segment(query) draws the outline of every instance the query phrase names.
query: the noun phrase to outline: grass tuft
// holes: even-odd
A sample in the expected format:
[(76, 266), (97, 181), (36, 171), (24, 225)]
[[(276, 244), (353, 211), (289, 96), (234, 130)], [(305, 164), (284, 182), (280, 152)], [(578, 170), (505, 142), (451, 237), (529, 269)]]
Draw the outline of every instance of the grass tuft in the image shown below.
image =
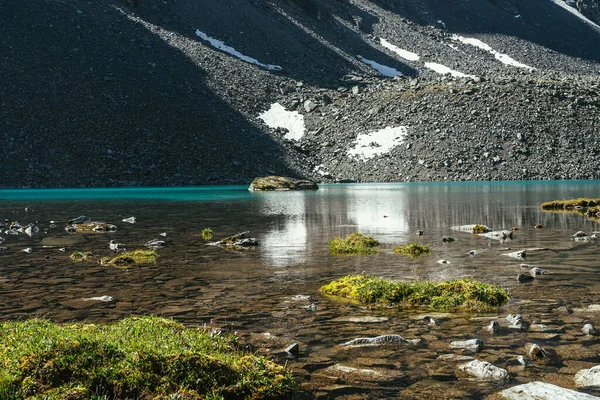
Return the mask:
[(155, 262), (158, 257), (157, 251), (151, 250), (137, 249), (131, 252), (127, 252), (116, 256), (112, 258), (106, 257), (102, 258), (100, 262), (103, 265), (111, 265), (117, 267), (127, 267), (132, 265), (152, 263)]
[(321, 287), (321, 291), (327, 294), (354, 299), (367, 304), (397, 305), (404, 308), (421, 307), (448, 310), (464, 309), (478, 311), (484, 311), (499, 307), (506, 303), (509, 297), (508, 292), (504, 288), (467, 279), (454, 280), (435, 284), (431, 282), (397, 282), (367, 275), (359, 276), (345, 276)]
[(336, 255), (363, 254), (372, 254), (376, 252), (379, 245), (379, 242), (373, 238), (357, 232), (351, 234), (345, 238), (334, 238), (328, 242), (330, 251), (331, 254)]
[(206, 240), (208, 240), (212, 238), (213, 236), (213, 230), (210, 228), (207, 228), (203, 229), (201, 234), (203, 239)]
[(289, 398), (297, 386), (291, 375), (285, 368), (259, 356), (247, 354), (240, 350), (235, 335), (214, 335), (203, 329), (186, 327), (172, 320), (156, 317), (131, 317), (109, 325), (81, 324), (57, 325), (43, 319), (33, 319), (25, 321), (8, 321), (0, 325), (0, 398), (10, 400), (29, 398), (42, 399), (164, 399), (222, 399), (227, 398), (270, 399)]
[(407, 255), (412, 258), (416, 258), (422, 256), (429, 256), (431, 251), (429, 246), (416, 243), (412, 243), (402, 247), (398, 247), (394, 248), (394, 252), (397, 253)]

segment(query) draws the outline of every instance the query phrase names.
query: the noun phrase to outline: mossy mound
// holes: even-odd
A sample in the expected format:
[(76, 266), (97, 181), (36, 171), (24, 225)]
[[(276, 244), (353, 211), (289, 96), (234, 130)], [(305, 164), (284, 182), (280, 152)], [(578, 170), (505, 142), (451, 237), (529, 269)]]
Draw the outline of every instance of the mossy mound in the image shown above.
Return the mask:
[(372, 254), (376, 252), (379, 245), (378, 241), (371, 237), (358, 232), (350, 234), (347, 238), (334, 238), (328, 242), (330, 251), (331, 254), (336, 255), (361, 254)]
[(269, 176), (263, 177), (255, 178), (250, 185), (249, 190), (256, 191), (288, 190), (318, 190), (318, 185), (314, 182), (310, 181), (278, 176)]
[(91, 261), (93, 258), (94, 254), (90, 251), (74, 251), (70, 256), (71, 259), (78, 262), (87, 261)]
[(394, 248), (394, 252), (397, 253), (407, 255), (413, 258), (416, 258), (422, 256), (429, 256), (431, 251), (429, 246), (415, 243), (412, 243), (402, 247), (398, 247)]
[(285, 368), (262, 357), (247, 354), (240, 350), (235, 336), (212, 335), (203, 329), (186, 327), (172, 320), (156, 317), (131, 317), (110, 325), (80, 324), (57, 325), (45, 320), (11, 321), (0, 324), (0, 398), (9, 400), (24, 399), (152, 399), (222, 399), (226, 398), (245, 399), (272, 399), (289, 398), (296, 387), (296, 382)]
[(112, 258), (107, 257), (101, 258), (101, 265), (110, 265), (118, 267), (125, 267), (138, 264), (144, 264), (151, 263), (155, 262), (158, 257), (157, 251), (152, 250), (137, 249), (131, 252), (127, 252), (116, 256)]
[(204, 228), (201, 233), (202, 237), (204, 240), (208, 240), (212, 238), (213, 236), (213, 230), (210, 228)]
[(586, 208), (591, 207), (600, 207), (600, 198), (577, 198), (579, 199), (559, 200), (555, 200), (547, 202), (542, 203), (542, 210), (567, 210), (582, 207)]
[(372, 276), (362, 275), (360, 276), (346, 276), (321, 287), (321, 291), (326, 294), (350, 298), (368, 304), (396, 305), (403, 308), (426, 307), (433, 309), (453, 310), (460, 309), (483, 311), (501, 306), (507, 302), (509, 297), (508, 292), (504, 288), (466, 279), (454, 280), (435, 284), (431, 282), (396, 282)]
[(472, 228), (473, 234), (481, 234), (486, 232), (490, 230), (489, 229), (483, 225), (477, 224)]

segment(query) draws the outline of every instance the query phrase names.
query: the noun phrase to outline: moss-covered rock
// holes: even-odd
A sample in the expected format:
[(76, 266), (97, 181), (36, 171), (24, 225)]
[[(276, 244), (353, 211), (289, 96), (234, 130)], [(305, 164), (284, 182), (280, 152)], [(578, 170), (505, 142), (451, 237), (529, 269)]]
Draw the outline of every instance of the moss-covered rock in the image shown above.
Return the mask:
[(358, 232), (350, 234), (347, 238), (335, 238), (328, 242), (330, 251), (331, 254), (336, 255), (363, 254), (372, 254), (376, 252), (379, 245), (378, 241), (371, 237)]
[(113, 258), (107, 257), (102, 258), (99, 262), (103, 265), (110, 265), (118, 267), (127, 267), (132, 265), (152, 263), (155, 262), (158, 257), (157, 251), (152, 250), (137, 249), (131, 252), (127, 252), (122, 254), (119, 254)]
[(359, 276), (346, 276), (321, 287), (321, 291), (326, 294), (349, 298), (368, 304), (394, 305), (405, 308), (416, 307), (427, 307), (433, 309), (456, 310), (456, 309), (487, 310), (501, 306), (507, 302), (509, 297), (508, 292), (504, 288), (467, 279), (453, 280), (435, 284), (431, 282), (397, 282), (367, 275)]
[(0, 399), (67, 399), (80, 400), (93, 398), (114, 399), (219, 399), (223, 398), (248, 399), (272, 399), (289, 398), (298, 386), (286, 369), (262, 357), (249, 354), (241, 349), (234, 335), (214, 335), (202, 328), (187, 328), (172, 320), (155, 317), (131, 317), (109, 325), (81, 324), (56, 325), (46, 320), (10, 321), (0, 324)]
[(412, 258), (416, 258), (422, 256), (429, 256), (431, 251), (429, 246), (421, 244), (416, 243), (412, 243), (405, 246), (399, 247), (394, 248), (394, 252), (397, 253), (407, 255)]
[(78, 262), (87, 261), (91, 261), (94, 255), (91, 251), (74, 251), (70, 256), (71, 259)]
[(308, 180), (303, 180), (286, 177), (276, 176), (269, 176), (256, 178), (250, 185), (249, 190), (254, 191), (288, 190), (317, 190), (318, 186), (316, 183)]

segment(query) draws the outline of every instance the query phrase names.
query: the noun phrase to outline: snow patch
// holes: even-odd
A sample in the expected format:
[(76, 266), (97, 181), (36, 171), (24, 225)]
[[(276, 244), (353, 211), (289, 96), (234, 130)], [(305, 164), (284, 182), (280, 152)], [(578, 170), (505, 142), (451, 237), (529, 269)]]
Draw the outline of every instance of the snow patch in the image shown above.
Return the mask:
[(476, 76), (467, 74), (454, 70), (453, 70), (448, 67), (441, 64), (429, 62), (424, 64), (426, 68), (430, 69), (440, 74), (445, 75), (449, 74), (454, 77), (467, 78), (471, 78), (475, 80)]
[(329, 175), (331, 174), (327, 171), (325, 164), (321, 164), (316, 166), (315, 166), (313, 170), (315, 172), (322, 176)]
[(365, 134), (361, 134), (356, 137), (354, 148), (348, 149), (348, 157), (358, 157), (364, 160), (386, 153), (395, 147), (403, 143), (403, 139), (407, 133), (407, 126), (400, 126), (398, 127), (387, 127), (381, 130)]
[(452, 39), (459, 42), (473, 46), (488, 52), (494, 56), (498, 60), (504, 64), (526, 69), (530, 71), (534, 70), (535, 68), (525, 64), (518, 62), (508, 55), (499, 52), (493, 49), (492, 47), (478, 39), (473, 38), (469, 38), (458, 35), (453, 35)]
[(281, 71), (283, 67), (276, 65), (266, 64), (262, 63), (255, 59), (251, 57), (245, 55), (234, 49), (234, 48), (227, 45), (223, 42), (217, 39), (210, 37), (204, 33), (197, 29), (195, 33), (199, 37), (203, 40), (208, 41), (213, 47), (225, 52), (246, 62), (259, 66), (268, 70)]
[(392, 44), (386, 40), (382, 38), (380, 38), (380, 42), (382, 46), (390, 50), (398, 55), (402, 58), (409, 61), (418, 61), (421, 57), (417, 54), (400, 48)]
[(260, 114), (258, 118), (264, 121), (266, 125), (273, 129), (280, 128), (285, 128), (288, 132), (284, 135), (285, 139), (298, 141), (303, 137), (305, 130), (304, 116), (296, 111), (288, 111), (280, 103), (275, 103), (271, 105), (270, 109)]
[(399, 71), (394, 68), (383, 65), (371, 60), (369, 60), (357, 54), (357, 58), (364, 63), (370, 66), (377, 71), (383, 75), (387, 77), (403, 76), (403, 74)]

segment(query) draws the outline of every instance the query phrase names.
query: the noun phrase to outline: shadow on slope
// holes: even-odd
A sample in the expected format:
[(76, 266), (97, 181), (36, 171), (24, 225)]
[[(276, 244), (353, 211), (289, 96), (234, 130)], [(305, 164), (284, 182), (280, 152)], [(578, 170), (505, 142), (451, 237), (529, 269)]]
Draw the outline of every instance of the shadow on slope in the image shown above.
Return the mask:
[(0, 102), (0, 139), (8, 162), (0, 179), (0, 187), (126, 186), (131, 185), (190, 185), (217, 182), (245, 182), (255, 176), (271, 173), (299, 175), (284, 158), (284, 149), (224, 101), (205, 84), (205, 72), (180, 51), (154, 36), (115, 8), (119, 2), (37, 1), (24, 6), (22, 1), (7, 0), (0, 3), (0, 22), (4, 29), (0, 42), (0, 92), (5, 94)]
[(548, 0), (481, 0), (477, 1), (449, 0), (442, 1), (436, 0), (370, 0), (374, 3), (387, 10), (421, 25), (430, 25), (439, 26), (442, 20), (450, 32), (469, 34), (500, 34), (532, 42), (565, 55), (600, 62), (600, 30), (585, 22), (570, 12)]
[(195, 40), (200, 40), (195, 34), (196, 28), (211, 37), (222, 41), (244, 54), (257, 59), (262, 63), (280, 65), (284, 75), (310, 84), (321, 85), (338, 85), (342, 76), (362, 70), (378, 75), (374, 70), (357, 60), (358, 55), (396, 69), (405, 75), (413, 76), (419, 74), (416, 70), (381, 51), (365, 41), (357, 29), (350, 29), (354, 17), (360, 17), (364, 31), (368, 32), (376, 21), (374, 16), (348, 3), (339, 2), (334, 14), (343, 16), (345, 24), (328, 14), (330, 8), (322, 7), (320, 12), (301, 6), (314, 1), (296, 1), (279, 0), (272, 4), (259, 0), (249, 0), (241, 4), (212, 0), (200, 2), (189, 1), (145, 3), (133, 9), (141, 18)]

